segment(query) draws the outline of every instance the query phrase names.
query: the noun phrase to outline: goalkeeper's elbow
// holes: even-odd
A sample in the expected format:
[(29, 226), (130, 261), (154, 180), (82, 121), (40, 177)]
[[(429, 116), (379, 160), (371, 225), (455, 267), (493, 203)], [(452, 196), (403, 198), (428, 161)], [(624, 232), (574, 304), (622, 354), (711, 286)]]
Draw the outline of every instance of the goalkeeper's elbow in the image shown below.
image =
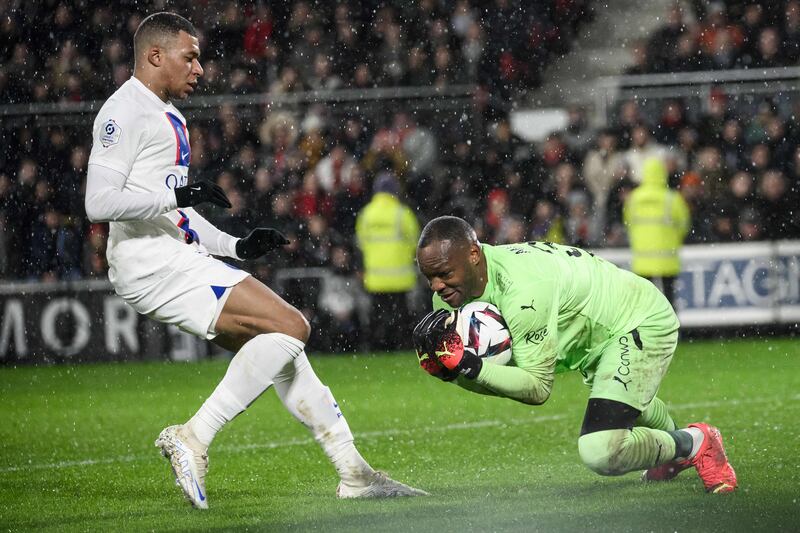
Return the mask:
[(543, 395), (539, 395), (535, 394), (527, 396), (523, 398), (517, 400), (528, 405), (541, 405), (545, 403), (549, 397), (549, 393)]

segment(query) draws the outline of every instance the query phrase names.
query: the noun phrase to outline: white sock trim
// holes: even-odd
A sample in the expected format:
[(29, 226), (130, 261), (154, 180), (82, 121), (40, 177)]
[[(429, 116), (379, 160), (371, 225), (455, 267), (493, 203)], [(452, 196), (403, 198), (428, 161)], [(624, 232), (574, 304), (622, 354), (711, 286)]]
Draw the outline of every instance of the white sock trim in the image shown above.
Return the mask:
[(692, 450), (688, 458), (691, 459), (695, 457), (699, 451), (705, 437), (703, 433), (699, 428), (693, 427), (690, 427), (679, 430), (689, 433), (691, 435), (693, 444), (692, 446)]

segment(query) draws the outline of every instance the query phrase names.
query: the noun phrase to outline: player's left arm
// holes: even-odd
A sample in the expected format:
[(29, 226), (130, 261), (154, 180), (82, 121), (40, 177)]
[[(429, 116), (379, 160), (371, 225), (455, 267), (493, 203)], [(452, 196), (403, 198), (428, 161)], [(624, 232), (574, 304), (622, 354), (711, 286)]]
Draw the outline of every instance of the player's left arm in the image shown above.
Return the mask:
[(192, 208), (180, 209), (191, 219), (191, 227), (198, 235), (200, 241), (212, 255), (223, 256), (243, 260), (249, 260), (258, 258), (273, 250), (290, 243), (285, 235), (276, 229), (262, 227), (253, 229), (246, 237), (240, 238), (234, 237), (220, 230)]
[(240, 259), (236, 252), (236, 244), (240, 239), (223, 232), (206, 219), (192, 207), (188, 207), (180, 209), (186, 214), (190, 220), (192, 229), (198, 234), (199, 240), (212, 255)]

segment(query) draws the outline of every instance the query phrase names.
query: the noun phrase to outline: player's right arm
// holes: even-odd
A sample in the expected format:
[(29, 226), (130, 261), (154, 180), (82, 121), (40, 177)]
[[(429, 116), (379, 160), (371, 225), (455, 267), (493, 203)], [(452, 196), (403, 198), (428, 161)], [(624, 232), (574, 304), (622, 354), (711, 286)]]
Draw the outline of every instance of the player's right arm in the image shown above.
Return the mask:
[[(478, 375), (473, 379), (460, 375), (453, 381), (461, 387), (475, 393), (509, 398), (526, 404), (541, 405), (549, 398), (553, 382), (556, 357), (556, 351), (552, 339), (547, 339), (548, 346), (542, 346), (546, 343), (531, 344), (537, 336), (545, 332), (543, 339), (547, 337), (547, 328), (525, 313), (512, 311), (530, 304), (532, 299), (529, 295), (534, 292), (538, 293), (535, 299), (543, 302), (536, 307), (548, 312), (544, 320), (553, 321), (552, 331), (555, 331), (556, 315), (550, 316), (550, 308), (543, 305), (546, 299), (543, 294), (552, 290), (552, 285), (543, 282), (535, 287), (544, 290), (530, 291), (523, 291), (516, 295), (512, 295), (505, 307), (509, 309), (508, 316), (503, 312), (511, 332), (514, 366), (506, 366), (482, 361)], [(433, 309), (454, 310), (437, 295), (433, 294)], [(548, 348), (553, 343), (553, 350)]]
[(145, 120), (126, 108), (119, 102), (110, 100), (97, 115), (93, 127), (93, 144), (89, 160), (85, 201), (86, 216), (93, 222), (137, 220), (154, 218), (175, 209), (177, 205), (174, 191), (166, 188), (162, 191), (137, 193), (125, 190), (124, 187), (135, 161), (144, 149), (149, 135)]
[(89, 163), (88, 170), (85, 200), (85, 208), (87, 216), (91, 222), (104, 222), (151, 219), (177, 208), (177, 203), (174, 191), (169, 189), (163, 191), (135, 193), (123, 189), (128, 176), (116, 170), (96, 163)]
[(541, 405), (549, 398), (553, 385), (557, 352), (556, 335), (558, 305), (553, 283), (547, 280), (539, 280), (523, 284), (521, 280), (515, 278), (516, 287), (497, 304), (508, 326), (512, 341), (512, 358), (515, 366), (505, 366), (485, 363), (474, 381), (499, 395), (531, 405)]

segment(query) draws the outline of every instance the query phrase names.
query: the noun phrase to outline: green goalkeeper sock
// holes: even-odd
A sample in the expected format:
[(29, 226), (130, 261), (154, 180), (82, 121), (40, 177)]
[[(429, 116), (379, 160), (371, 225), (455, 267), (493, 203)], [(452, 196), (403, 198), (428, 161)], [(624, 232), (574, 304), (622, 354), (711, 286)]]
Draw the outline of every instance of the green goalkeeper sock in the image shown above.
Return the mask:
[(605, 430), (587, 434), (580, 437), (578, 442), (580, 455), (584, 463), (592, 470), (602, 475), (618, 475), (637, 470), (645, 470), (672, 460), (675, 456), (676, 447), (674, 438), (665, 431), (643, 427), (635, 427), (631, 430), (623, 429)]
[(658, 397), (654, 397), (652, 401), (636, 420), (635, 425), (655, 429), (666, 431), (675, 431), (676, 427), (675, 423), (669, 414), (666, 405)]

